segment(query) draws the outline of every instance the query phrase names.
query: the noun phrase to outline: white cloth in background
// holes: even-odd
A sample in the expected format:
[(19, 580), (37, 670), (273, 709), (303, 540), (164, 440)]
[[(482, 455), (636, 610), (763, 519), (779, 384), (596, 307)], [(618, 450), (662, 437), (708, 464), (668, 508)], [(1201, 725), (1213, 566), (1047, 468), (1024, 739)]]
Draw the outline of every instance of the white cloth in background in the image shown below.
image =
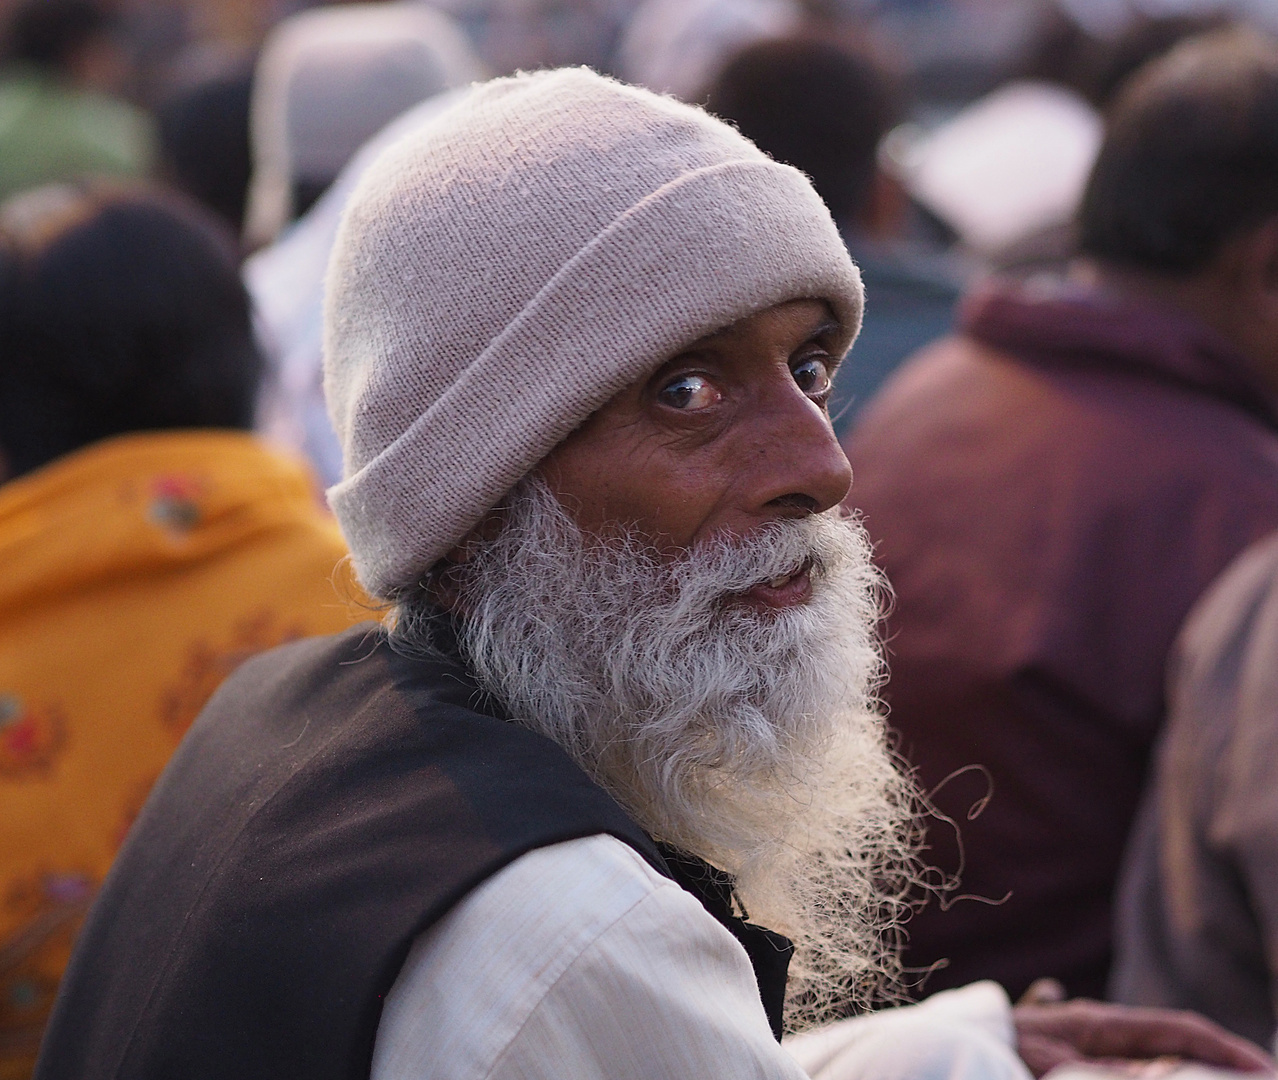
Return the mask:
[(325, 488), (342, 478), (342, 451), (331, 425), (322, 391), (322, 354), (324, 277), (345, 203), (366, 168), (386, 147), (427, 122), (470, 92), (467, 87), (432, 97), (393, 120), (359, 150), (316, 204), (274, 243), (248, 258), (241, 273), (253, 302), (261, 344), (270, 364), (259, 404), (257, 430), (270, 441), (301, 454), (311, 462)]
[(884, 165), (902, 181), (913, 197), (953, 228), (967, 248), (990, 257), (1034, 235), (1069, 222), (1074, 216), (1101, 142), (1103, 125), (1100, 115), (1081, 96), (1061, 86), (1023, 80), (1004, 86), (965, 108), (935, 131), (924, 134), (898, 128), (885, 143)]
[(273, 240), (293, 216), (293, 184), (300, 181), (322, 184), (332, 180), (358, 149), (390, 121), (424, 99), (484, 77), (484, 71), (461, 28), (448, 16), (417, 2), (348, 4), (303, 11), (284, 20), (268, 36), (255, 71), (250, 119), (253, 165), (244, 232), (251, 247)]
[(609, 836), (595, 836), (534, 850), (491, 878), (416, 942), (385, 1004), (376, 1042), (371, 1080), (676, 1080), (752, 1080), (1029, 1080), (1016, 1053), (1010, 1006), (1000, 987), (988, 982), (937, 995), (921, 1005), (844, 1021), (777, 1045), (762, 1008), (748, 957), (733, 937), (688, 893), (656, 872), (627, 845)]
[(796, 0), (645, 0), (632, 18), (619, 44), (617, 65), (621, 76), (630, 82), (691, 101), (707, 88), (734, 53), (760, 40), (784, 36), (799, 27), (803, 12)]

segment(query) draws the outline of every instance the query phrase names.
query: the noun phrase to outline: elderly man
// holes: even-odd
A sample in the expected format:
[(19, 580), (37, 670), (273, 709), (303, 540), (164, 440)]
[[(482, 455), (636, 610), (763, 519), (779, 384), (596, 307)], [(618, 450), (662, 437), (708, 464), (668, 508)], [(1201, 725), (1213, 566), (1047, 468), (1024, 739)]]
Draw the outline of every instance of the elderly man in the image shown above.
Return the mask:
[[(836, 510), (851, 480), (823, 403), (860, 319), (861, 285), (828, 213), (805, 179), (703, 112), (575, 69), (493, 82), (388, 151), (363, 179), (345, 218), (330, 275), (326, 382), (347, 475), (330, 493), (364, 585), (393, 606), (389, 629), (367, 629), (278, 651), (230, 681), (195, 726), (137, 825), (83, 937), (39, 1065), (43, 1079), (108, 1077), (768, 1077), (835, 1076), (1022, 1076), (1007, 999), (990, 983), (915, 1008), (841, 1022), (782, 1048), (775, 1037), (868, 999), (895, 973), (889, 928), (913, 875), (910, 785), (893, 767), (871, 699), (880, 664), (872, 633), (879, 589), (862, 532)], [(1219, 1062), (1264, 1068), (1264, 1057), (1201, 1022), (1078, 1004), (1020, 1013), (1021, 1048), (1037, 1066), (1089, 1053), (1189, 1051)]]

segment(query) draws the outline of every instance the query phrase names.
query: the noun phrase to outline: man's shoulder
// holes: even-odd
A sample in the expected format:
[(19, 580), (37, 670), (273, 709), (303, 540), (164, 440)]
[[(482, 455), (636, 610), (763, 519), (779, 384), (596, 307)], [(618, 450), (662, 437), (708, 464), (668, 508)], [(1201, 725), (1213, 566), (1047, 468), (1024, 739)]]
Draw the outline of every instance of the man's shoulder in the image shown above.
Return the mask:
[[(546, 1076), (545, 1060), (553, 1054), (561, 1075), (598, 1075), (574, 1051), (580, 1043), (590, 1046), (589, 1061), (606, 1060), (609, 1074), (672, 1075), (662, 1053), (682, 1056), (667, 1040), (689, 1038), (699, 1046), (716, 1038), (716, 1012), (725, 1007), (740, 1028), (733, 1051), (745, 1057), (777, 1052), (760, 1005), (748, 959), (732, 936), (685, 890), (659, 874), (631, 849), (610, 836), (593, 835), (531, 851), (490, 878), (415, 943), (388, 997), (377, 1035), (373, 1080), (425, 1075), (448, 1078), (524, 1075), (524, 1065)], [(641, 1036), (639, 1052), (628, 1042), (643, 1030), (663, 1032), (660, 1050)], [(685, 1065), (701, 1054), (685, 1050)]]
[[(341, 633), (288, 644), (249, 660), (221, 687), (192, 728), (160, 790), (212, 789), (219, 799), (247, 801), (258, 818), (279, 816), (290, 831), (330, 821), (352, 802), (364, 806), (364, 824), (415, 821), (417, 829), (463, 829), (507, 843), (517, 836), (557, 832), (557, 823), (579, 817), (605, 831), (640, 835), (613, 800), (590, 780), (558, 744), (510, 720), (494, 700), (483, 693), (462, 663), (445, 652), (418, 658), (395, 651), (382, 628), (365, 623)], [(468, 823), (450, 820), (461, 813)]]
[[(102, 1036), (97, 1043), (62, 1042), (77, 1064), (63, 1075), (87, 1075), (79, 1060), (114, 1052), (122, 1036), (139, 1044), (139, 1060), (192, 1061), (207, 1056), (211, 1038), (220, 1048), (217, 1075), (237, 1075), (266, 1060), (286, 1072), (299, 1050), (278, 1031), (309, 1031), (304, 1072), (331, 1076), (331, 1062), (371, 1050), (377, 1011), (412, 941), (496, 873), (540, 847), (598, 834), (619, 837), (655, 866), (663, 865), (652, 843), (615, 802), (553, 742), (484, 709), (476, 688), (459, 664), (403, 657), (389, 648), (383, 635), (366, 627), (285, 647), (251, 661), (214, 697), (175, 755), (126, 841), (81, 940), (77, 971), (64, 990), (63, 1023)], [(335, 1018), (322, 1033), (314, 1029), (315, 1016)]]
[(494, 935), (509, 943), (511, 923), (525, 923), (548, 940), (563, 944), (571, 938), (592, 941), (639, 904), (660, 892), (664, 910), (677, 909), (699, 925), (706, 925), (707, 914), (698, 901), (669, 878), (661, 874), (632, 847), (608, 834), (595, 834), (541, 847), (525, 854), (479, 886), (436, 932), (468, 938), (474, 935)]

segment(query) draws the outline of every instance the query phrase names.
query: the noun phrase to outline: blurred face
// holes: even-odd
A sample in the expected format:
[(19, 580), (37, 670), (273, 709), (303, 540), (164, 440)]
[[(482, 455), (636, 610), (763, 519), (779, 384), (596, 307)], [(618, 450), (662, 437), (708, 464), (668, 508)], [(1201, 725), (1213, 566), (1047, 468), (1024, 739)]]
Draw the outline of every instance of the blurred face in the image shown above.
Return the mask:
[[(618, 522), (637, 529), (671, 555), (712, 537), (745, 536), (769, 521), (810, 516), (838, 505), (850, 488), (851, 469), (834, 435), (826, 407), (837, 359), (831, 352), (839, 329), (825, 302), (800, 300), (779, 304), (705, 338), (667, 362), (649, 378), (618, 394), (544, 460), (538, 471), (585, 531), (602, 533)], [(781, 608), (805, 602), (811, 590), (806, 571), (750, 589), (745, 602)]]

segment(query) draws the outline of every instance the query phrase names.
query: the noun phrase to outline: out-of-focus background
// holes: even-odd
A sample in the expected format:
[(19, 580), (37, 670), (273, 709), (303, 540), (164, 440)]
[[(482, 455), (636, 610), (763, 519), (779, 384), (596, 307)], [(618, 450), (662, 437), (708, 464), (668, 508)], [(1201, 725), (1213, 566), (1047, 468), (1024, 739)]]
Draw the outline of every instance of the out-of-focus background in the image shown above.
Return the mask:
[[(324, 273), (345, 203), (371, 159), (486, 77), (576, 63), (703, 105), (814, 181), (862, 272), (868, 298), (862, 332), (837, 381), (830, 414), (857, 473), (852, 496), (897, 594), (887, 631), (890, 720), (938, 806), (927, 853), (968, 900), (926, 908), (911, 922), (909, 964), (924, 992), (992, 976), (1018, 996), (1038, 976), (1058, 978), (1072, 995), (1107, 993), (1116, 884), (1127, 872), (1125, 954), (1108, 992), (1132, 1003), (1193, 1005), (1255, 1040), (1270, 1041), (1278, 955), (1260, 961), (1259, 912), (1278, 920), (1276, 785), (1264, 773), (1220, 812), (1255, 824), (1257, 859), (1174, 858), (1172, 868), (1224, 868), (1217, 893), (1190, 881), (1204, 941), (1182, 945), (1202, 994), (1156, 974), (1184, 920), (1163, 926), (1154, 810), (1145, 816), (1146, 853), (1123, 872), (1122, 852), (1168, 712), (1163, 680), (1181, 622), (1235, 557), (1278, 528), (1278, 302), (1275, 205), (1278, 0), (450, 0), (308, 5), (298, 0), (0, 0), (0, 822), (0, 1080), (27, 1078), (77, 928), (147, 792), (210, 693), (247, 655), (366, 616), (355, 583), (336, 576), (354, 611), (335, 602), (334, 571), (346, 549), (319, 491), (341, 478), (341, 454), (323, 402), (321, 367)], [(1271, 630), (1259, 640), (1255, 724), (1278, 747)], [(1223, 597), (1252, 619), (1252, 564)], [(1229, 718), (1227, 694), (1175, 721)], [(1278, 546), (1262, 554), (1278, 627)], [(1245, 879), (1258, 884), (1247, 905), (1217, 902)], [(1212, 950), (1242, 940), (1234, 968)], [(1184, 648), (1211, 658), (1199, 632)]]

